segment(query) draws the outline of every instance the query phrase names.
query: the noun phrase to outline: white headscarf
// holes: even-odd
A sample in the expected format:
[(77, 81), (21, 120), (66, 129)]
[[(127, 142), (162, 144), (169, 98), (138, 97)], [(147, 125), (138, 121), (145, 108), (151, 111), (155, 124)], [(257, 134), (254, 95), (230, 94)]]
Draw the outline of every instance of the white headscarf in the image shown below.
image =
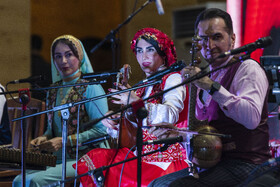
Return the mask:
[(62, 39), (66, 39), (70, 41), (77, 50), (80, 62), (81, 62), (81, 65), (80, 70), (82, 74), (91, 73), (93, 73), (94, 72), (89, 59), (83, 45), (80, 40), (75, 37), (71, 35), (64, 35), (57, 37), (53, 42), (51, 48), (51, 62), (52, 78), (52, 82), (54, 83), (58, 81), (62, 80), (62, 79), (61, 75), (58, 75), (57, 72), (58, 71), (54, 63), (55, 63), (53, 58), (52, 49), (55, 42)]

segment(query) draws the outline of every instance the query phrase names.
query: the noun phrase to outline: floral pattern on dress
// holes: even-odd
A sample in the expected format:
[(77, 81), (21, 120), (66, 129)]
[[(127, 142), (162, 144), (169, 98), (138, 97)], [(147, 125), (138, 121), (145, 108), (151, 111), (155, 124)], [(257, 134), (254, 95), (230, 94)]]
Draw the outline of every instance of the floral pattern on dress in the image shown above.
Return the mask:
[[(68, 131), (67, 136), (72, 135), (77, 133), (77, 123), (78, 105), (77, 105), (70, 108), (69, 109), (69, 114), (70, 112), (69, 118), (67, 122), (67, 127)], [(74, 102), (78, 102), (86, 98), (84, 97), (87, 87), (87, 85), (82, 85), (84, 86), (80, 86), (74, 87), (70, 90), (68, 98), (66, 102), (67, 103)], [(47, 108), (48, 110), (54, 108), (56, 105), (56, 98), (58, 90), (59, 89), (52, 89), (49, 94), (48, 98), (47, 99)], [(81, 106), (80, 104), (80, 109), (79, 114), (80, 124), (85, 123), (89, 121), (89, 117), (88, 115), (84, 104), (82, 104)], [(67, 151), (70, 156), (70, 157), (75, 158), (75, 148), (69, 147), (67, 147)], [(53, 117), (54, 113), (50, 112), (49, 114), (48, 112), (48, 124), (52, 126), (53, 124)], [(79, 151), (79, 155), (81, 156), (85, 154), (85, 153), (89, 151), (89, 149), (87, 149)], [(77, 84), (88, 82), (87, 80), (82, 79), (78, 79), (76, 83)], [(59, 81), (54, 84), (54, 86), (57, 86), (62, 85), (62, 81)], [(59, 103), (58, 102), (57, 106), (61, 104)], [(61, 125), (63, 125), (63, 122), (61, 122)]]
[[(167, 150), (163, 152), (159, 152), (149, 155), (143, 157), (142, 160), (146, 162), (168, 162), (182, 160), (186, 159), (186, 152), (182, 146), (178, 143), (169, 146)], [(164, 76), (162, 80), (163, 80), (161, 84), (154, 85), (151, 93), (150, 96), (154, 95), (164, 90), (164, 85), (165, 87), (166, 80), (170, 75), (175, 73), (175, 72)], [(159, 144), (155, 145), (147, 145), (143, 146), (142, 152), (145, 153), (156, 150), (163, 146), (163, 144)], [(157, 138), (157, 137), (153, 135), (148, 133), (148, 132), (145, 128), (143, 131), (143, 141), (154, 140), (158, 139)], [(162, 97), (157, 97), (149, 99), (148, 102), (156, 104), (162, 103), (162, 98), (164, 97), (160, 96)], [(143, 97), (143, 96), (145, 92), (145, 88), (141, 88), (136, 90), (136, 93), (138, 97)], [(176, 123), (175, 126), (177, 126)]]

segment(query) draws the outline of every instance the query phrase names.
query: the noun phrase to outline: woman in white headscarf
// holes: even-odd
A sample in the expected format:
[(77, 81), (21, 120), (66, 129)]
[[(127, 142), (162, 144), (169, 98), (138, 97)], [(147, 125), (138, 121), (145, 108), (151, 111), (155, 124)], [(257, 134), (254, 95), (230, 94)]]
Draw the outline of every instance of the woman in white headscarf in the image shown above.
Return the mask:
[[(81, 41), (70, 35), (64, 35), (54, 39), (51, 49), (52, 74), (53, 86), (68, 85), (83, 83), (89, 82), (88, 81), (80, 78), (81, 74), (92, 73), (93, 71), (92, 67)], [(79, 106), (77, 105), (73, 107), (69, 108), (69, 118), (67, 122), (67, 127), (68, 131), (67, 138), (67, 166), (66, 177), (72, 177), (75, 175), (75, 171), (72, 166), (75, 162), (76, 149), (77, 142), (84, 142), (89, 139), (106, 135), (106, 128), (100, 123), (96, 124), (90, 129), (82, 132), (81, 130), (77, 138), (77, 131), (78, 119), (80, 124), (100, 118), (107, 112), (108, 108), (106, 98), (83, 104)], [(26, 180), (27, 186), (45, 186), (61, 180), (62, 176), (62, 148), (62, 120), (60, 111), (48, 113), (48, 127), (44, 135), (31, 141), (31, 144), (43, 151), (52, 152), (57, 156), (57, 163), (56, 167), (49, 167), (44, 171), (27, 170)], [(81, 85), (83, 86), (69, 87), (65, 87), (57, 89), (51, 89), (47, 97), (47, 109), (51, 109), (56, 106), (80, 101), (86, 98), (92, 98), (100, 95), (104, 95), (105, 93), (101, 85)], [(13, 186), (21, 186), (21, 176), (17, 176), (13, 182)], [(91, 148), (83, 147), (79, 147), (79, 156), (84, 154)], [(107, 147), (106, 142), (98, 144), (97, 147)]]

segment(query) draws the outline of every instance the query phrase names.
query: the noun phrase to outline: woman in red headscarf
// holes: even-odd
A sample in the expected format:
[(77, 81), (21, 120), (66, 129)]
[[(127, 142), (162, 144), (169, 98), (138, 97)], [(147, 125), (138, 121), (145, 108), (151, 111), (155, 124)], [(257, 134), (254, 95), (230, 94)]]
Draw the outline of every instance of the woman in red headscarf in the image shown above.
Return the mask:
[[(168, 137), (168, 130), (164, 129), (158, 129), (152, 126), (171, 124), (179, 128), (186, 127), (187, 123), (188, 92), (186, 86), (181, 86), (164, 93), (162, 96), (153, 98), (145, 101), (145, 107), (148, 111), (148, 115), (142, 122), (142, 126), (147, 128), (142, 128), (143, 136), (143, 141), (154, 140)], [(172, 65), (177, 59), (175, 48), (173, 42), (165, 33), (153, 28), (145, 28), (138, 31), (131, 42), (131, 47), (141, 68), (147, 77)], [(186, 161), (186, 152), (180, 143), (176, 143), (169, 146), (167, 151), (159, 152), (142, 157), (142, 166), (141, 185), (146, 186), (154, 179), (169, 173), (186, 168), (188, 165)], [(136, 151), (134, 152), (128, 148), (122, 148), (120, 149), (95, 149), (86, 154), (79, 160), (78, 167), (78, 173), (82, 174), (92, 170), (128, 159), (136, 156)], [(127, 92), (112, 96), (112, 103), (126, 105), (148, 97), (165, 90), (181, 83), (182, 80), (179, 71), (165, 75), (162, 79), (162, 83), (138, 89), (129, 93)], [(105, 177), (105, 186), (137, 186), (137, 160), (133, 160), (110, 168), (102, 172)], [(112, 136), (117, 133), (119, 121), (114, 119), (118, 119), (119, 115), (115, 115), (110, 118), (105, 119), (101, 122), (108, 128), (107, 131)], [(89, 175), (81, 178), (81, 182), (83, 186), (95, 186), (96, 175)], [(124, 119), (137, 127), (137, 122), (131, 110), (127, 110), (124, 114)], [(142, 149), (142, 154), (156, 150), (164, 145), (152, 145), (144, 145)], [(123, 90), (131, 86), (119, 84), (118, 87)], [(109, 88), (110, 93), (120, 91), (117, 89)]]

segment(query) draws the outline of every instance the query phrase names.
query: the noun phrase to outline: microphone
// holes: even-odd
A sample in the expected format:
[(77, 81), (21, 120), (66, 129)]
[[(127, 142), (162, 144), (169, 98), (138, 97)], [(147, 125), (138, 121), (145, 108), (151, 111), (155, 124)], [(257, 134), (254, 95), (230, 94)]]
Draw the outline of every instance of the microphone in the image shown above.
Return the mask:
[(81, 77), (83, 79), (101, 78), (99, 79), (103, 78), (106, 78), (110, 76), (116, 75), (120, 72), (119, 71), (117, 72), (110, 72), (94, 73), (82, 74)]
[(272, 40), (271, 36), (267, 36), (269, 37), (264, 37), (259, 39), (252, 43), (250, 43), (241, 47), (234, 49), (231, 50), (219, 55), (217, 58), (223, 58), (227, 56), (232, 55), (238, 54), (244, 52), (248, 52), (250, 53), (259, 48), (263, 48), (272, 44)]
[(155, 0), (155, 2), (158, 12), (159, 15), (163, 15), (164, 14), (164, 10), (162, 5), (161, 0)]
[(143, 142), (143, 145), (160, 144), (169, 144), (167, 145), (172, 144), (179, 142), (183, 142), (184, 141), (182, 136), (178, 136), (176, 137), (172, 137), (163, 139), (153, 140), (149, 140), (145, 142)]
[(16, 80), (8, 82), (10, 84), (25, 83), (33, 83), (38, 81), (42, 81), (45, 80), (45, 77), (41, 75), (37, 75), (39, 76), (33, 76), (28, 78)]
[(161, 79), (163, 76), (172, 72), (176, 72), (181, 70), (186, 66), (185, 62), (181, 60), (182, 61), (178, 61), (173, 64), (169, 67), (163, 70), (159, 71), (145, 79), (139, 82), (138, 84), (142, 84), (148, 82), (148, 81), (157, 80)]
[(104, 141), (110, 138), (110, 135), (104, 135), (106, 136), (95, 138), (89, 139), (88, 141), (81, 143), (78, 145), (79, 147), (89, 144), (94, 144), (98, 143), (102, 141)]

